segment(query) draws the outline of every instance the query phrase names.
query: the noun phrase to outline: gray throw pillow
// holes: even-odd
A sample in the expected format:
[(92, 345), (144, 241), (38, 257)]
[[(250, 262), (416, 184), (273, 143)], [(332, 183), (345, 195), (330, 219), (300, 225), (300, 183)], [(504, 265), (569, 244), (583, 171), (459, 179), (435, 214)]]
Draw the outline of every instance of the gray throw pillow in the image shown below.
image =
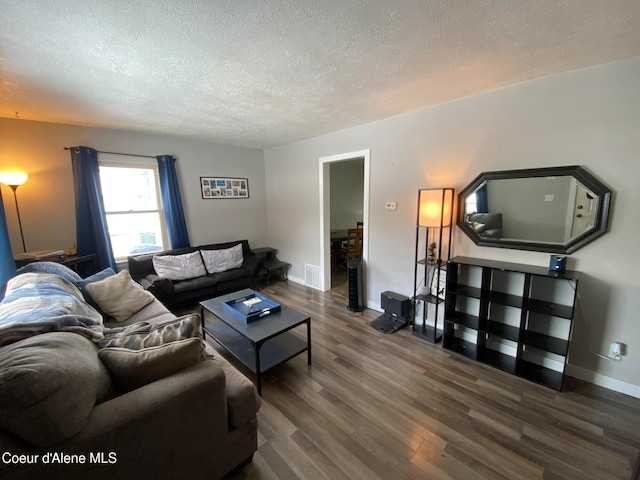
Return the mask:
[(133, 390), (176, 373), (203, 360), (202, 353), (202, 341), (197, 338), (189, 338), (160, 345), (136, 350), (117, 347), (110, 347), (101, 349), (98, 354), (120, 390), (126, 392)]
[(75, 285), (79, 288), (87, 302), (88, 303), (97, 310), (105, 317), (110, 317), (106, 313), (102, 311), (97, 303), (93, 299), (87, 290), (86, 287), (88, 284), (103, 280), (108, 277), (115, 275), (115, 272), (112, 268), (108, 267), (103, 270), (85, 278), (75, 282)]
[(95, 345), (89, 340), (78, 334), (65, 332), (53, 332), (39, 335), (0, 348), (0, 428), (12, 433), (31, 444), (42, 447), (52, 446), (73, 436), (83, 428), (95, 404), (109, 394), (111, 379), (104, 366), (98, 359)]
[(99, 356), (111, 374), (117, 386), (123, 391), (129, 391), (168, 376), (207, 358), (202, 337), (200, 315), (190, 314), (162, 322), (140, 322), (127, 326), (106, 330), (104, 339), (99, 343)]
[(124, 321), (153, 301), (155, 297), (150, 293), (144, 290), (132, 280), (128, 270), (123, 270), (117, 274), (96, 282), (90, 283), (86, 285), (86, 289), (102, 311), (111, 316), (118, 322)]

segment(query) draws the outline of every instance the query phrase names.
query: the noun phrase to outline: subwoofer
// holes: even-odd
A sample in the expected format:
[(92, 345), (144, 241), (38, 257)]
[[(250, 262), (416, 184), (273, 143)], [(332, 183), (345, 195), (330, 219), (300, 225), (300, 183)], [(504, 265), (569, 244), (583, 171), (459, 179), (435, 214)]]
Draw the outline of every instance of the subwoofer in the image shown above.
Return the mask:
[(362, 258), (350, 258), (348, 265), (348, 298), (349, 302), (347, 307), (350, 311), (359, 312), (363, 311), (365, 309), (363, 297), (363, 262)]

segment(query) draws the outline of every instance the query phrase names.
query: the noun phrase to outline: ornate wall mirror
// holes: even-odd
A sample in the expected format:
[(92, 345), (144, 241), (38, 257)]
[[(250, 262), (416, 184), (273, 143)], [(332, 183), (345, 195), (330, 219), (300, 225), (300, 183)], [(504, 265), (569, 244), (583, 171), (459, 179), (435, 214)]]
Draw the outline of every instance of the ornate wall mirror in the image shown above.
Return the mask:
[(458, 196), (458, 225), (477, 245), (557, 253), (571, 253), (607, 231), (611, 194), (611, 190), (580, 166), (561, 167), (485, 172), (473, 180)]

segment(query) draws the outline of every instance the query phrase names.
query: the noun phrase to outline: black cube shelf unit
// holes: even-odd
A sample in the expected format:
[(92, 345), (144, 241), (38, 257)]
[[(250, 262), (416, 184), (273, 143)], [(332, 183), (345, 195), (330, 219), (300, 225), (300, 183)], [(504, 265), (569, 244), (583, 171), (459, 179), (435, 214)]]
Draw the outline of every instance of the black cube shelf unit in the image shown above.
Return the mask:
[(543, 267), (465, 257), (454, 257), (448, 262), (446, 280), (445, 319), (443, 347), (448, 350), (556, 390), (561, 390), (571, 337), (578, 284), (578, 274), (572, 271), (556, 272)]

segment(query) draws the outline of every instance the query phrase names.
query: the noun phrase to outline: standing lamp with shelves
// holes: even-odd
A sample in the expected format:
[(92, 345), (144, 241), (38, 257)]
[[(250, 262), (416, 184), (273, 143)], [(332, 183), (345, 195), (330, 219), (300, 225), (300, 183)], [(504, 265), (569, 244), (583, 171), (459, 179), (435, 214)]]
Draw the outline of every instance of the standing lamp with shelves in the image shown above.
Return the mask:
[(412, 331), (413, 335), (433, 343), (439, 342), (443, 334), (443, 326), (439, 322), (439, 318), (443, 313), (445, 269), (451, 254), (453, 219), (453, 208), (454, 190), (450, 188), (439, 188), (437, 189), (419, 189), (418, 194), (414, 272), (414, 294), (412, 300)]

